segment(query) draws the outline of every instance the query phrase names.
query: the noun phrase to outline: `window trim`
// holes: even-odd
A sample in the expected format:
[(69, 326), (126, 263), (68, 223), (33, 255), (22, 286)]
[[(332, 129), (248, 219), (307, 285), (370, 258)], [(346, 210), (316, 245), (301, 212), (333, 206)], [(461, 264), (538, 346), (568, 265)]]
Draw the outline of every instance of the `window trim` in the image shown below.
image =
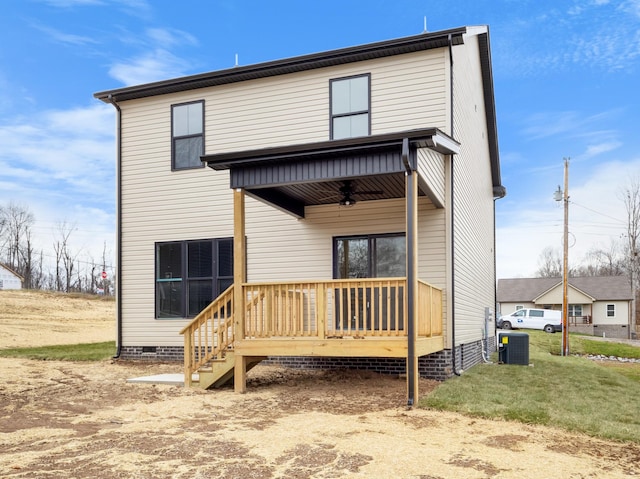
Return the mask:
[[(219, 286), (221, 280), (229, 280), (233, 283), (233, 275), (224, 276), (220, 275), (220, 263), (219, 252), (220, 244), (225, 241), (229, 241), (233, 246), (233, 237), (222, 237), (220, 238), (209, 238), (190, 240), (162, 241), (154, 243), (154, 301), (155, 309), (154, 318), (157, 320), (181, 320), (195, 317), (197, 314), (191, 315), (187, 314), (189, 307), (189, 281), (210, 280), (213, 286), (212, 295), (212, 301), (224, 291)], [(189, 244), (212, 242), (212, 277), (193, 277), (189, 276), (188, 251)], [(180, 245), (181, 268), (180, 277), (167, 279), (158, 277), (158, 262), (159, 260), (158, 253), (160, 246), (171, 244)], [(158, 284), (173, 281), (182, 283), (182, 290), (180, 294), (181, 308), (180, 315), (174, 316), (160, 316), (160, 301)], [(231, 261), (233, 262), (233, 253), (231, 253)], [(233, 263), (230, 271), (233, 273)]]
[[(400, 237), (406, 240), (406, 232), (396, 232), (394, 233), (372, 234), (346, 235), (334, 236), (332, 239), (332, 245), (333, 255), (332, 262), (333, 278), (338, 279), (339, 275), (338, 252), (338, 242), (342, 240), (351, 240), (366, 239), (368, 244), (368, 264), (367, 279), (379, 277), (373, 275), (375, 266), (377, 260), (376, 255), (375, 240), (382, 238), (395, 238)], [(405, 271), (406, 269), (406, 250), (405, 252)], [(347, 280), (351, 278), (343, 278)]]
[[(204, 168), (204, 163), (200, 162), (199, 165), (184, 167), (176, 167), (176, 140), (195, 138), (202, 137), (202, 148), (201, 155), (204, 155), (205, 151), (205, 99), (202, 100), (198, 100), (174, 104), (171, 105), (171, 171), (180, 171)], [(188, 106), (193, 104), (202, 104), (202, 115), (201, 122), (202, 132), (199, 134), (195, 134), (178, 136), (174, 136), (174, 124), (175, 118), (174, 111), (176, 107)]]
[[(330, 127), (330, 140), (334, 140), (334, 118), (341, 118), (350, 117), (367, 113), (367, 133), (365, 136), (371, 136), (371, 73), (366, 73), (364, 74), (359, 74), (336, 78), (329, 80), (329, 99)], [(367, 77), (367, 96), (368, 110), (361, 110), (333, 115), (333, 86), (334, 82), (344, 81), (363, 77)], [(351, 136), (346, 138), (352, 138)]]
[[(568, 307), (568, 316), (571, 317), (580, 317), (584, 316), (583, 311), (583, 305), (581, 304), (569, 304)], [(579, 313), (581, 314), (576, 314), (576, 308), (579, 308)]]
[[(616, 316), (616, 304), (612, 303), (607, 303), (605, 309), (606, 318), (615, 318)], [(614, 314), (609, 314), (609, 307), (612, 307), (612, 313)]]

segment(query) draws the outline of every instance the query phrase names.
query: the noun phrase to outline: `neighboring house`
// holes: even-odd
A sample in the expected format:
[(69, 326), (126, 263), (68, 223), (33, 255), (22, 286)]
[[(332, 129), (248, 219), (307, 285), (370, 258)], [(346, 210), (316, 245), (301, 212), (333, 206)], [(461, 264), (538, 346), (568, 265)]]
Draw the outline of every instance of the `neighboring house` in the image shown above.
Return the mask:
[[(568, 319), (569, 331), (607, 337), (628, 338), (632, 335), (631, 311), (632, 295), (629, 279), (625, 276), (595, 276), (585, 277), (569, 278), (567, 291), (568, 301)], [(563, 282), (561, 278), (516, 278), (512, 279), (499, 279), (497, 297), (500, 314), (505, 315), (522, 308), (537, 308), (562, 310), (563, 298)]]
[[(124, 358), (185, 358), (185, 380), (207, 386), (235, 376), (236, 391), (244, 391), (246, 369), (266, 356), (285, 364), (330, 367), (358, 367), (407, 374), (410, 403), (419, 374), (444, 379), (481, 361), (486, 312), (495, 305), (494, 200), (506, 194), (501, 184), (488, 27), (465, 27), (420, 35), (97, 93), (96, 98), (114, 105), (118, 113), (118, 280), (117, 289), (118, 354)], [(215, 357), (214, 372), (204, 367)]]
[(0, 290), (11, 290), (22, 289), (24, 278), (4, 264), (0, 264)]

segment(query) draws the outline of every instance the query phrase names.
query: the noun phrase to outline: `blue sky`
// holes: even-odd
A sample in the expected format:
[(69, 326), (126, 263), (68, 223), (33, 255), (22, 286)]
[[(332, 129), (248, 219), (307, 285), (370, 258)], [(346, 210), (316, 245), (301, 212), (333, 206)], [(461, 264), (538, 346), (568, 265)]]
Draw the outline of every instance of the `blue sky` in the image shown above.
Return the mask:
[(4, 0), (0, 22), (0, 205), (12, 201), (27, 205), (37, 218), (33, 233), (46, 254), (50, 254), (57, 226), (63, 222), (76, 227), (71, 239), (82, 257), (99, 259), (105, 241), (111, 256), (114, 251), (115, 205), (115, 109), (92, 98), (93, 92), (231, 67), (237, 53), (240, 65), (250, 64), (416, 34), (423, 30), (425, 15), (429, 31), (486, 23), (490, 28), (502, 176), (509, 196), (497, 202), (497, 277), (532, 276), (544, 247), (561, 248), (563, 209), (551, 196), (563, 179), (563, 157), (570, 157), (570, 261), (577, 264), (591, 247), (607, 248), (624, 233), (626, 217), (620, 193), (629, 181), (640, 176), (640, 0), (464, 0), (452, 1), (374, 0), (272, 1), (198, 0)]

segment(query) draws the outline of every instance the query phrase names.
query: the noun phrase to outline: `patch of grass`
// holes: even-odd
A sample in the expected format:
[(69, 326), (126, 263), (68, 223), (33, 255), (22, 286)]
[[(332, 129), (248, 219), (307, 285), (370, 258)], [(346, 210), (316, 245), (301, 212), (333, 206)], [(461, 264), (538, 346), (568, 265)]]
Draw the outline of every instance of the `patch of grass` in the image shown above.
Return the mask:
[(98, 361), (107, 359), (111, 357), (115, 354), (115, 341), (107, 341), (109, 342), (69, 345), (63, 345), (49, 346), (30, 348), (22, 348), (0, 349), (0, 357), (11, 357), (41, 360), (87, 361)]
[[(487, 418), (501, 418), (531, 424), (551, 425), (604, 438), (627, 441), (640, 442), (640, 417), (637, 400), (640, 395), (640, 364), (599, 363), (578, 356), (562, 357), (556, 355), (560, 350), (560, 336), (536, 331), (529, 331), (529, 343), (530, 365), (481, 364), (444, 383), (420, 401), (419, 406), (454, 411)], [(594, 354), (637, 357), (640, 348), (616, 344), (615, 353), (609, 353), (612, 343), (595, 341), (570, 335), (571, 352), (577, 353), (578, 349)]]

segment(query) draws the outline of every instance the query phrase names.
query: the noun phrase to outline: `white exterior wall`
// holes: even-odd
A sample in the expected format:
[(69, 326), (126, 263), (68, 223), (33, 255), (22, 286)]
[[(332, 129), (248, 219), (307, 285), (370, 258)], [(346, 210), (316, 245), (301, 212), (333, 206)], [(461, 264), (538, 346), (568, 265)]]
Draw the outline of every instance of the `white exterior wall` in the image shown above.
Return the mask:
[[(445, 48), (334, 67), (131, 101), (121, 103), (122, 113), (122, 289), (121, 293), (123, 346), (181, 346), (184, 340), (178, 333), (188, 320), (155, 319), (155, 242), (228, 237), (233, 236), (233, 208), (228, 173), (204, 169), (171, 171), (171, 104), (197, 100), (205, 100), (205, 150), (207, 154), (329, 140), (329, 79), (356, 74), (371, 73), (371, 112), (372, 134), (429, 127), (446, 128)], [(405, 232), (404, 200), (390, 200), (357, 203), (353, 208), (340, 209), (335, 205), (307, 208), (305, 219), (299, 220), (248, 197), (246, 205), (247, 223), (248, 281), (308, 279), (327, 279), (332, 277), (332, 237), (336, 235)], [(446, 282), (443, 232), (445, 228), (444, 211), (435, 209), (424, 197), (420, 202), (420, 278), (442, 288)]]
[(22, 282), (20, 278), (14, 273), (8, 269), (1, 265), (0, 266), (0, 290), (13, 290), (22, 289)]
[(453, 137), (462, 144), (460, 153), (453, 158), (454, 180), (454, 253), (455, 339), (456, 345), (481, 340), (484, 329), (485, 307), (495, 308), (494, 232), (493, 193), (483, 92), (481, 80), (482, 76), (477, 37), (466, 35), (464, 47), (453, 46), (453, 80), (454, 118)]
[[(593, 325), (625, 325), (629, 324), (629, 301), (598, 301), (593, 304)], [(607, 317), (606, 311), (609, 304), (615, 304), (615, 317)]]
[[(540, 305), (549, 304), (561, 305), (563, 302), (563, 286), (561, 284), (556, 287), (545, 294), (536, 299), (536, 303)], [(585, 294), (569, 285), (568, 284), (567, 295), (569, 304), (590, 304), (594, 302), (594, 298)]]
[(420, 177), (424, 178), (430, 191), (430, 194), (441, 207), (446, 204), (446, 190), (445, 181), (446, 177), (445, 158), (443, 155), (427, 148), (420, 148), (417, 152), (418, 160), (417, 164)]

